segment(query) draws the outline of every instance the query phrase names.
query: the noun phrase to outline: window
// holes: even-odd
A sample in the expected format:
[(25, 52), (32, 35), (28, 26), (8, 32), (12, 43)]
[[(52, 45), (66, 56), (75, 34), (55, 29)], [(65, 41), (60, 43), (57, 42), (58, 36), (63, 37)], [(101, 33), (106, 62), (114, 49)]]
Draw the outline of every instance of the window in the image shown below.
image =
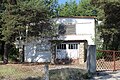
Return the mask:
[(66, 33), (67, 35), (76, 34), (76, 25), (70, 24), (72, 25), (66, 25)]
[(66, 44), (61, 44), (57, 46), (57, 49), (66, 49)]
[(69, 47), (67, 48), (72, 49), (78, 49), (78, 44), (69, 44)]
[(66, 33), (66, 25), (64, 25), (63, 23), (59, 25), (58, 29), (58, 33), (62, 35)]

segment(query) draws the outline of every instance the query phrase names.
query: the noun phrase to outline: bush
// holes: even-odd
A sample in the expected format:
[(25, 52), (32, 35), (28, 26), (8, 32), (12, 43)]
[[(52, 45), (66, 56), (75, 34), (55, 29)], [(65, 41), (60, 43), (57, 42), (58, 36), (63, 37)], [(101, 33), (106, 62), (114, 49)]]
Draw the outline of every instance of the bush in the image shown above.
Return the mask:
[(0, 61), (2, 61), (2, 55), (0, 55)]
[(17, 49), (14, 47), (13, 46), (10, 50), (10, 51), (8, 56), (10, 61), (16, 61), (14, 62), (18, 61), (19, 54), (18, 49)]
[(49, 72), (50, 76), (50, 80), (84, 80), (91, 79), (91, 76), (90, 78), (87, 74), (86, 76), (87, 72), (85, 70), (72, 68), (61, 68), (63, 69), (59, 69), (51, 70)]
[(102, 52), (98, 52), (97, 51), (96, 56), (97, 61), (98, 59), (102, 59), (104, 55)]

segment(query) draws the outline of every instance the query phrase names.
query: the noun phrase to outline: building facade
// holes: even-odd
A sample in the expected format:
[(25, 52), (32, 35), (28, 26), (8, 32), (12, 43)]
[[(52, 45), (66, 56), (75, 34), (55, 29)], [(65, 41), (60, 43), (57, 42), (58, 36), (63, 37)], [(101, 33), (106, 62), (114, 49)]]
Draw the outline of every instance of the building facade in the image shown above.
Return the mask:
[(58, 40), (63, 40), (63, 42), (61, 44), (57, 45), (56, 52), (56, 58), (59, 59), (64, 59), (68, 58), (73, 61), (70, 63), (80, 64), (84, 64), (86, 60), (87, 54), (87, 45), (95, 45), (95, 18), (93, 17), (84, 17), (86, 16), (82, 17), (80, 16), (78, 17), (62, 17), (58, 18), (57, 23), (57, 24), (61, 25), (58, 27), (62, 26), (63, 29), (65, 29), (64, 34), (60, 36)]
[[(56, 22), (57, 23), (59, 27), (58, 28), (58, 34), (60, 34), (59, 38), (57, 39), (58, 41), (61, 40), (61, 43), (60, 43), (56, 45), (55, 54), (55, 58), (58, 63), (62, 61), (62, 62), (66, 62), (69, 61), (70, 63), (77, 64), (84, 64), (86, 62), (87, 52), (87, 45), (95, 45), (95, 24), (96, 20), (95, 22), (95, 17), (83, 16), (84, 17), (80, 16), (76, 16), (78, 17), (63, 17), (55, 18)], [(37, 51), (41, 51), (37, 49), (41, 47), (37, 45), (39, 44), (34, 43), (30, 43), (27, 47), (26, 45), (25, 54), (25, 62), (39, 62), (50, 61), (51, 59), (52, 53), (51, 55), (49, 51), (44, 52), (44, 51), (40, 53), (41, 52), (37, 52)], [(35, 59), (32, 59), (33, 58)]]

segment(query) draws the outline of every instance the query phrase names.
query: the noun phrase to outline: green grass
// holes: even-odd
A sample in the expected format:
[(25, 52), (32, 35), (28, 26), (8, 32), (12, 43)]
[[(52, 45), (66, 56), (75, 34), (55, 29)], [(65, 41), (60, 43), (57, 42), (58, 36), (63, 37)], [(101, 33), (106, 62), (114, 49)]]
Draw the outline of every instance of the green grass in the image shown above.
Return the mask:
[[(37, 77), (35, 78), (41, 77), (43, 73), (39, 71), (38, 72), (32, 71), (35, 70), (31, 68), (31, 69), (28, 68), (32, 66), (23, 67), (20, 65), (21, 66), (17, 65), (19, 66), (4, 65), (0, 65), (0, 80), (3, 80), (1, 79), (6, 80), (8, 79), (13, 80), (27, 80), (25, 79), (30, 78), (35, 77), (33, 78)], [(13, 65), (15, 65), (14, 63)]]
[(18, 73), (17, 69), (11, 67), (3, 66), (5, 67), (0, 67), (0, 75), (4, 75), (2, 76), (6, 75), (10, 75)]
[[(43, 69), (44, 71), (44, 66), (42, 65), (43, 66), (39, 65), (33, 65), (35, 66), (30, 65), (14, 64), (9, 64), (5, 65), (0, 65), (0, 80), (43, 80), (40, 78), (44, 76), (44, 72)], [(49, 72), (50, 80), (84, 80), (89, 79), (89, 78), (85, 70), (73, 68), (61, 68), (63, 69), (58, 69), (50, 70)]]

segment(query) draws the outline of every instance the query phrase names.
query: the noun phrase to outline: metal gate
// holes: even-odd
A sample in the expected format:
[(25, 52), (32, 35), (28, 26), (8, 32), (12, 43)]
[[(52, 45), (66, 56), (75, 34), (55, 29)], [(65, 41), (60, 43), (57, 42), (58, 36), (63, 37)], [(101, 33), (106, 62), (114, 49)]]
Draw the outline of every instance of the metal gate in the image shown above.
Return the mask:
[(96, 65), (97, 69), (96, 67), (97, 71), (107, 70), (111, 70), (115, 71), (116, 70), (120, 70), (120, 51), (108, 50), (97, 50), (96, 57)]

